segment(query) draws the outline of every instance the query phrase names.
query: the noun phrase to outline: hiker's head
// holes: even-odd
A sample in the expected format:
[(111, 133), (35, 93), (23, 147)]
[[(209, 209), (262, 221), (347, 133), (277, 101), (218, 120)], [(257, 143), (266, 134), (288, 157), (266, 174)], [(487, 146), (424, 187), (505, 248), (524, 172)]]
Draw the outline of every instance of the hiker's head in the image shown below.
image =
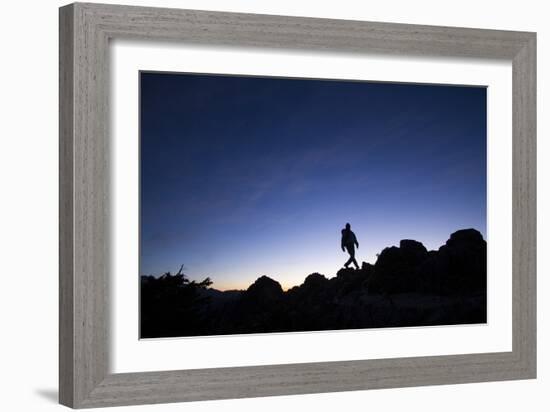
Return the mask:
[(351, 226), (349, 223), (346, 223), (346, 226), (345, 226), (347, 230), (350, 230)]

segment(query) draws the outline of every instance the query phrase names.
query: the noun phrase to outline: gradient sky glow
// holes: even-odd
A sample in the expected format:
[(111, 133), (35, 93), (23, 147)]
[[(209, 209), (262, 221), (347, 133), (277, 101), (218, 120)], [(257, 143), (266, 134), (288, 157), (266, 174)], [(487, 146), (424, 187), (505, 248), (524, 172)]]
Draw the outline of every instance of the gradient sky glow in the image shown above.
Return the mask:
[(482, 87), (463, 87), (382, 83), (159, 73), (143, 72), (141, 76), (141, 232), (140, 271), (142, 275), (159, 275), (168, 271), (174, 272), (184, 263), (189, 277), (198, 280), (210, 275), (217, 289), (245, 288), (261, 275), (267, 275), (280, 282), (284, 289), (301, 283), (308, 274), (316, 272), (332, 277), (349, 257), (340, 250), (340, 230), (349, 221), (360, 243), (356, 260), (374, 263), (380, 250), (406, 238), (419, 240), (429, 249), (438, 249), (456, 229), (474, 227), (486, 237), (486, 89)]

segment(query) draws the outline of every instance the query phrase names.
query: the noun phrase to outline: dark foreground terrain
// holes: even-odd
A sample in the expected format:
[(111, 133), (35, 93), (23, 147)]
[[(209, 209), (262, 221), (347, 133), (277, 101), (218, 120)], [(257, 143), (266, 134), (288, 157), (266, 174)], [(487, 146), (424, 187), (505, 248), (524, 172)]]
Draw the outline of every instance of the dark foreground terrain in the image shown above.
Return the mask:
[(259, 277), (248, 289), (241, 291), (220, 291), (210, 287), (212, 283), (208, 278), (201, 282), (190, 281), (181, 271), (175, 275), (167, 273), (159, 277), (141, 276), (141, 338), (258, 333), (438, 325), (486, 323), (486, 243), (479, 232), (471, 228), (454, 232), (448, 241), (436, 251), (428, 251), (421, 243), (414, 240), (402, 240), (399, 245), (386, 248), (380, 253), (374, 266), (365, 262), (360, 270), (342, 269), (331, 279), (317, 273), (310, 274), (300, 286), (284, 291), (278, 282), (266, 276)]

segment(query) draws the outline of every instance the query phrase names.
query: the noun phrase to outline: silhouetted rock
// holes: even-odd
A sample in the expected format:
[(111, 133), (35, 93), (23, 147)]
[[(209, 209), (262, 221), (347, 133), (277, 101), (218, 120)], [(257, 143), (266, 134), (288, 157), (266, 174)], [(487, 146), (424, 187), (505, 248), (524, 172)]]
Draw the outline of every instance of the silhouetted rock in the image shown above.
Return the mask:
[(481, 293), (486, 291), (486, 280), (487, 266), (486, 243), (481, 234), (472, 228), (454, 232), (444, 246), (440, 247), (438, 253), (433, 256), (419, 269), (424, 276), (429, 275), (427, 281), (439, 287), (432, 290), (432, 292), (448, 294)]
[(400, 241), (400, 250), (407, 260), (413, 263), (420, 262), (425, 259), (428, 251), (427, 250), (422, 243), (414, 240), (405, 239)]
[(328, 279), (323, 275), (318, 273), (314, 273), (307, 276), (300, 288), (310, 291), (318, 291), (328, 286)]
[(326, 299), (326, 294), (329, 290), (330, 284), (329, 280), (323, 275), (318, 273), (314, 273), (307, 276), (303, 284), (288, 291), (288, 296), (293, 306), (307, 305), (310, 306), (318, 304)]
[(338, 283), (345, 284), (354, 284), (356, 287), (358, 283), (361, 283), (367, 279), (373, 272), (374, 267), (366, 267), (363, 269), (356, 269), (346, 268), (340, 269), (337, 273), (336, 279)]
[(416, 287), (416, 283), (417, 267), (427, 259), (428, 252), (422, 243), (412, 240), (400, 240), (400, 247), (393, 246), (385, 249), (381, 252), (375, 264), (374, 275), (369, 285), (372, 292), (379, 293), (396, 293), (413, 291)]
[(393, 293), (416, 292), (442, 294), (447, 295), (451, 294), (480, 293), (486, 290), (486, 243), (481, 234), (474, 229), (464, 229), (451, 234), (449, 240), (437, 251), (428, 251), (421, 243), (413, 240), (402, 240), (399, 247), (385, 248), (379, 256), (375, 266), (375, 273), (370, 284), (370, 291), (376, 293)]
[(247, 289), (242, 298), (255, 300), (260, 302), (269, 303), (279, 300), (283, 296), (283, 291), (281, 285), (276, 281), (266, 276), (261, 276)]
[(452, 247), (459, 247), (464, 246), (469, 247), (469, 246), (485, 244), (485, 242), (480, 232), (474, 229), (470, 228), (457, 231), (451, 234), (450, 239), (446, 243), (447, 246)]
[(357, 270), (349, 268), (344, 268), (339, 270), (335, 279), (330, 279), (334, 281), (334, 292), (339, 302), (342, 303), (344, 298), (348, 300), (350, 293), (357, 292), (364, 293), (366, 289), (368, 279), (369, 279), (373, 272), (374, 267), (371, 265), (363, 265), (363, 268)]
[(374, 270), (374, 265), (370, 264), (371, 263), (365, 262), (363, 261), (361, 266), (361, 270), (368, 272), (372, 272), (370, 271)]
[(266, 276), (261, 276), (244, 291), (220, 291), (210, 288), (210, 279), (198, 283), (189, 281), (184, 275), (164, 275), (158, 278), (147, 276), (141, 278), (142, 337), (185, 336), (302, 331), (476, 323), (486, 323), (486, 242), (476, 229), (464, 229), (453, 233), (444, 245), (435, 251), (427, 251), (422, 243), (411, 239), (400, 240), (399, 247), (393, 246), (383, 249), (374, 265), (364, 262), (360, 269), (342, 268), (331, 279), (320, 273), (309, 274), (302, 284), (284, 292), (278, 282)]

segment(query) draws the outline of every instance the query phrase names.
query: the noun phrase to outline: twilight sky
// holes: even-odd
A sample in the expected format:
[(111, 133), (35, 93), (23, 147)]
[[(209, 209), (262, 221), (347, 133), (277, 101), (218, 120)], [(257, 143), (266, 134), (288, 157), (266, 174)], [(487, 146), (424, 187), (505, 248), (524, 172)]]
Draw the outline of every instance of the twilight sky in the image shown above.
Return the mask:
[(375, 262), (377, 252), (406, 238), (420, 241), (429, 249), (438, 249), (455, 230), (472, 227), (486, 236), (486, 88), (466, 87), (158, 73), (141, 73), (141, 230), (140, 275), (159, 275), (168, 271), (174, 272), (184, 263), (189, 278), (199, 280), (210, 275), (217, 289), (245, 288), (261, 275), (267, 275), (280, 282), (285, 289), (301, 283), (308, 274), (316, 272), (332, 277), (349, 257), (340, 250), (340, 231), (349, 221), (360, 243), (356, 256), (358, 261)]

